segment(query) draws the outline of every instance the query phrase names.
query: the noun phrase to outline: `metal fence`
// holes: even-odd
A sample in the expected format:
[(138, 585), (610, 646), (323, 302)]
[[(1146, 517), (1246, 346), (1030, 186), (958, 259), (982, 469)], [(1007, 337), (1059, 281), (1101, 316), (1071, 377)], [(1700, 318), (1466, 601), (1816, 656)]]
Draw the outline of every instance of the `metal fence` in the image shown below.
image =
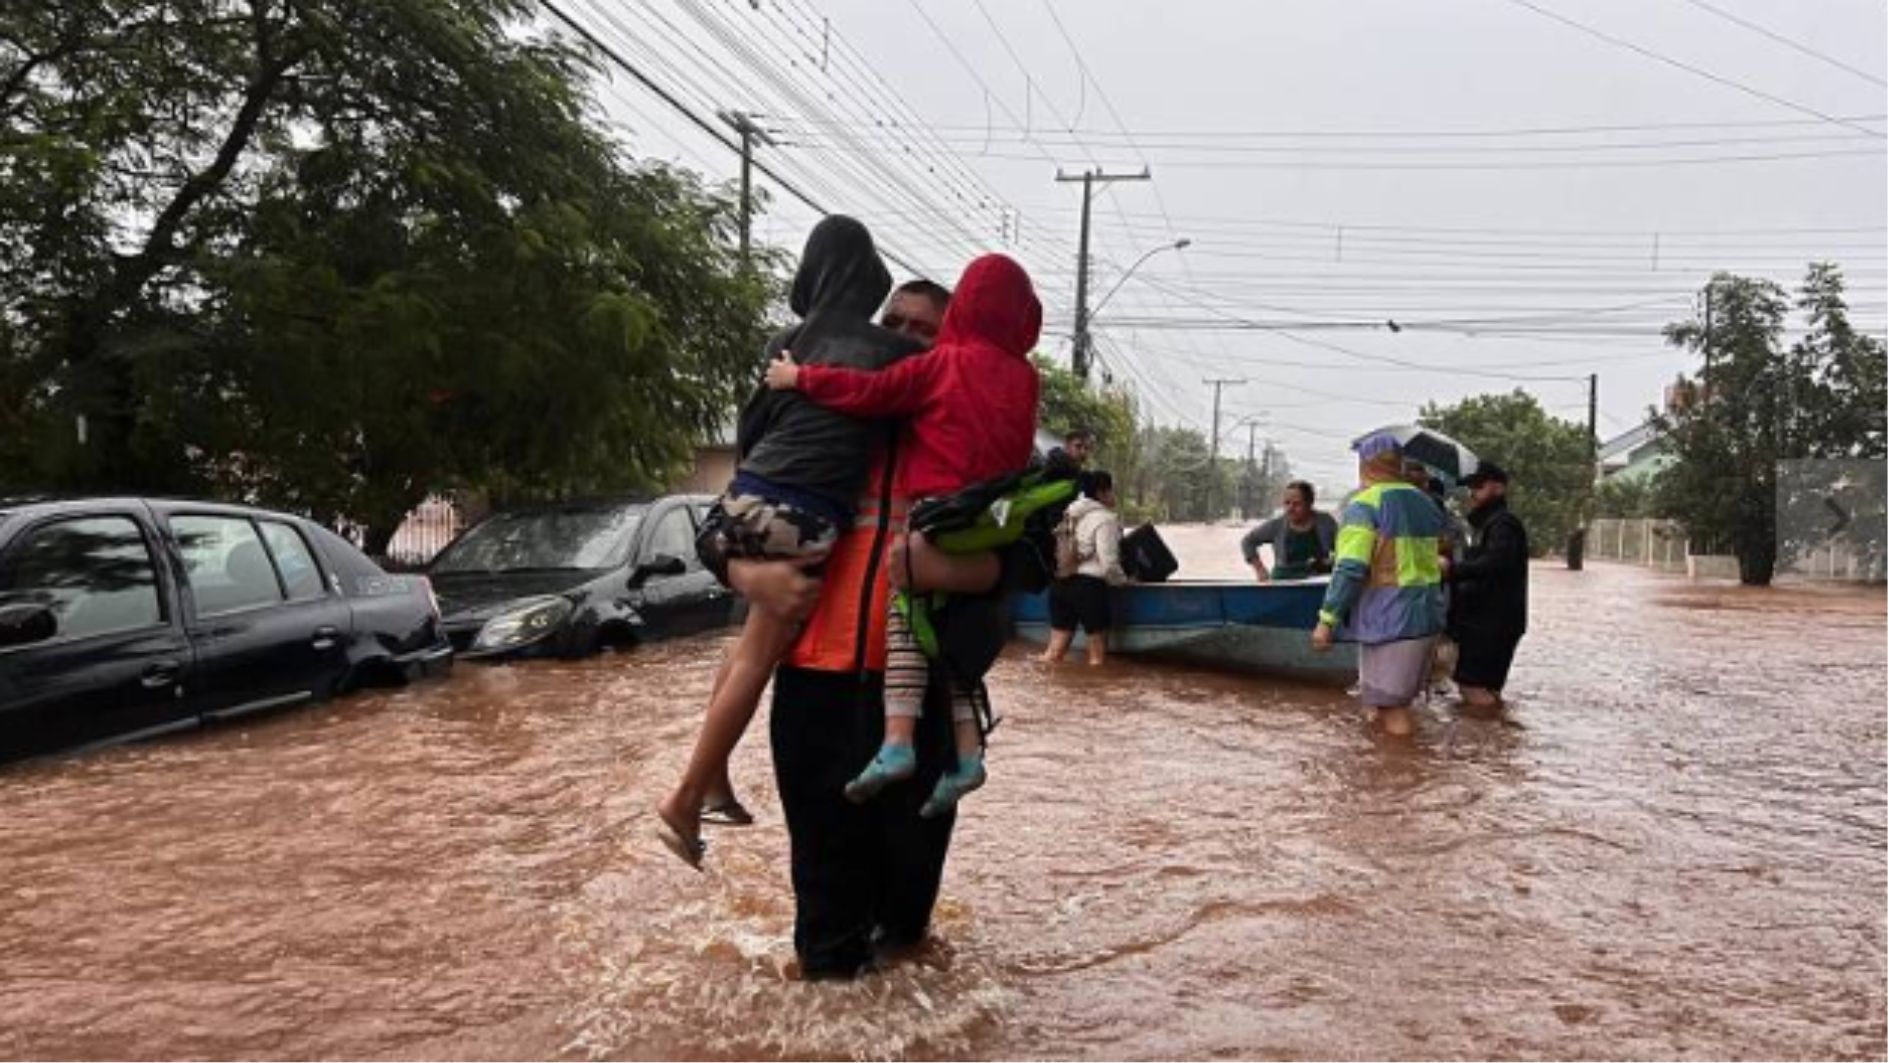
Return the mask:
[(408, 514), (391, 539), (388, 550), (388, 560), (396, 565), (417, 567), (426, 564), (463, 529), (464, 523), (456, 507), (447, 499), (433, 495)]
[[(1738, 578), (1738, 563), (1728, 543), (1690, 539), (1676, 522), (1663, 519), (1597, 518), (1590, 523), (1585, 546), (1586, 557), (1596, 560), (1624, 562), (1695, 577)], [(1780, 577), (1814, 581), (1882, 581), (1883, 574), (1867, 555), (1847, 543), (1835, 541), (1788, 559), (1781, 557), (1777, 572)]]
[(1688, 556), (1711, 553), (1705, 550), (1696, 552), (1677, 523), (1658, 519), (1598, 518), (1590, 523), (1585, 544), (1585, 554), (1592, 559), (1626, 562), (1669, 571), (1686, 571)]

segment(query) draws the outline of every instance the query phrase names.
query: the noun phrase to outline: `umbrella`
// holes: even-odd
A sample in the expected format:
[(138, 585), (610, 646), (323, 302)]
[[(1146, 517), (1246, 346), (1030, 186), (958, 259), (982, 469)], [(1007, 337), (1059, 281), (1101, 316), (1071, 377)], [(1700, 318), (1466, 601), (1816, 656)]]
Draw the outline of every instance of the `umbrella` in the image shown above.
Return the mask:
[(1424, 426), (1407, 424), (1387, 426), (1364, 434), (1353, 441), (1352, 446), (1355, 450), (1364, 439), (1379, 435), (1387, 435), (1396, 440), (1407, 458), (1421, 462), (1451, 483), (1472, 472), (1477, 466), (1479, 458), (1473, 451), (1446, 434)]

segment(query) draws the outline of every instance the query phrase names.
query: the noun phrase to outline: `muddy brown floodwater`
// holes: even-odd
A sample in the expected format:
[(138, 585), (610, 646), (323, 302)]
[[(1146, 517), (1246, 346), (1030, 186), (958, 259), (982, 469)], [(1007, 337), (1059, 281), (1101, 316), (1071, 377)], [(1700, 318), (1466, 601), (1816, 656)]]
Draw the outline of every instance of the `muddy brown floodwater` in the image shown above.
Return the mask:
[[(1882, 1057), (1885, 1052), (1885, 618), (1883, 589), (1757, 591), (1697, 585), (1612, 565), (1534, 569), (1532, 629), (1516, 665), (1514, 726), (1428, 711), (1415, 743), (1379, 741), (1338, 691), (1147, 665), (1046, 670), (1015, 649), (992, 683), (1007, 722), (994, 736), (992, 785), (966, 803), (930, 948), (923, 961), (848, 985), (789, 981), (791, 901), (763, 728), (738, 751), (737, 778), (761, 825), (714, 834), (708, 875), (691, 874), (652, 840), (648, 810), (679, 769), (724, 639), (701, 637), (582, 663), (460, 668), (447, 683), (364, 696), (235, 728), (0, 771), (0, 1055), (11, 1057), (1082, 1057), (1769, 1058)], [(1237, 529), (1179, 529), (1174, 536), (1192, 574), (1229, 566)]]

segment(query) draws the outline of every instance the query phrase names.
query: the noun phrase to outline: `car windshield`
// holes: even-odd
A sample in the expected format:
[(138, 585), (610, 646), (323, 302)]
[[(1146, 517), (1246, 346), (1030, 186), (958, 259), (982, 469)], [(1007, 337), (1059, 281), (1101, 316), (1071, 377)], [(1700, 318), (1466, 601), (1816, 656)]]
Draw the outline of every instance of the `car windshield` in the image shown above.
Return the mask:
[(637, 527), (647, 507), (639, 504), (613, 507), (578, 507), (496, 515), (486, 520), (443, 552), (431, 567), (434, 573), (487, 572), (557, 569), (602, 569), (621, 564), (626, 558)]

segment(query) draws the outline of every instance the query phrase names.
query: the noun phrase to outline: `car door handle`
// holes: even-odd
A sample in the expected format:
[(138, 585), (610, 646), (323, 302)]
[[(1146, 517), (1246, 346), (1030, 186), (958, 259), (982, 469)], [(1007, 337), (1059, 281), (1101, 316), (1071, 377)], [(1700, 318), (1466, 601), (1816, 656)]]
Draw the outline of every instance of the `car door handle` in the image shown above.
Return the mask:
[(316, 629), (311, 640), (311, 645), (314, 650), (324, 652), (333, 648), (336, 644), (340, 633), (337, 628), (325, 625)]
[(174, 661), (157, 661), (146, 665), (141, 677), (141, 685), (148, 689), (159, 689), (176, 684), (181, 672), (181, 663)]

